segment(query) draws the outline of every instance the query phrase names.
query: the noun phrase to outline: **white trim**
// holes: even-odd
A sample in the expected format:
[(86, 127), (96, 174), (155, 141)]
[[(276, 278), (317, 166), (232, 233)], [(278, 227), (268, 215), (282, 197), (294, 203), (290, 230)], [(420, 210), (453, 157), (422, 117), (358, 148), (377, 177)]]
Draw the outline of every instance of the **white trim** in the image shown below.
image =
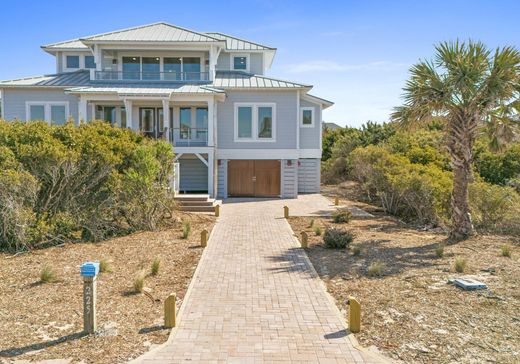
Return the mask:
[(266, 159), (293, 159), (293, 160), (301, 158), (321, 158), (321, 149), (299, 149), (301, 150), (293, 149), (217, 149), (216, 154), (216, 158), (221, 159), (253, 159), (257, 160)]
[[(194, 153), (197, 158), (208, 167), (208, 162), (209, 158), (208, 156), (208, 160), (204, 159), (204, 157), (200, 156), (202, 155), (198, 153)], [(209, 153), (208, 154), (209, 156)]]
[[(230, 62), (230, 70), (233, 70), (246, 72), (250, 72), (250, 54), (246, 53), (234, 53), (236, 54), (230, 53), (230, 58), (229, 56)], [(245, 57), (246, 59), (246, 69), (235, 69), (234, 66), (234, 58), (237, 57)]]
[[(313, 107), (300, 107), (300, 127), (303, 128), (314, 128), (316, 124), (315, 121), (315, 108)], [(303, 115), (304, 111), (311, 111), (311, 124), (303, 124)]]
[(296, 124), (296, 148), (299, 149), (300, 149), (300, 131), (299, 127), (300, 123), (300, 93), (299, 89), (296, 93), (296, 113), (297, 117)]
[[(234, 105), (234, 142), (276, 142), (276, 103), (255, 103), (235, 102)], [(238, 107), (252, 107), (252, 134), (251, 138), (238, 138)], [(258, 138), (258, 107), (272, 107), (272, 134), (271, 138)]]
[(69, 111), (69, 102), (61, 102), (55, 101), (51, 102), (41, 101), (26, 101), (25, 105), (26, 107), (26, 121), (31, 121), (30, 114), (30, 107), (34, 105), (40, 106), (44, 106), (44, 118), (47, 123), (51, 126), (51, 106), (65, 106), (65, 121), (66, 123), (70, 116)]
[(0, 119), (6, 120), (5, 115), (5, 93), (4, 89), (0, 89), (0, 109), (1, 107), (0, 114)]

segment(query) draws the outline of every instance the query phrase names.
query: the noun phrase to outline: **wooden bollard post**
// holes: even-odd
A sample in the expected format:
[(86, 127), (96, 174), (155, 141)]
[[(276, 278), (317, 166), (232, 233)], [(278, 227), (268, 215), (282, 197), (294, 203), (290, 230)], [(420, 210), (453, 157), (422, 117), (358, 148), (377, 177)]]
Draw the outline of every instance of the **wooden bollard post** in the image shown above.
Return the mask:
[(164, 326), (168, 328), (172, 328), (176, 326), (176, 295), (175, 293), (171, 293), (166, 299), (164, 305)]
[(215, 215), (217, 217), (219, 217), (220, 213), (220, 205), (217, 204), (214, 209)]
[(302, 232), (301, 233), (301, 247), (303, 248), (307, 248), (308, 246), (308, 234), (304, 231)]
[(287, 219), (289, 218), (289, 207), (287, 206), (285, 206), (283, 207), (284, 211), (284, 218)]
[(349, 297), (348, 302), (349, 307), (348, 318), (349, 331), (353, 333), (357, 333), (360, 332), (361, 324), (361, 307), (359, 301), (353, 297)]
[(205, 228), (201, 233), (201, 246), (205, 248), (206, 247), (207, 247), (208, 236), (208, 232)]
[(337, 206), (339, 205), (339, 199), (336, 195), (334, 202), (334, 205)]
[(95, 262), (86, 262), (80, 266), (80, 273), (83, 278), (83, 310), (84, 328), (84, 332), (88, 334), (93, 334), (96, 330), (96, 277), (99, 272), (99, 263)]

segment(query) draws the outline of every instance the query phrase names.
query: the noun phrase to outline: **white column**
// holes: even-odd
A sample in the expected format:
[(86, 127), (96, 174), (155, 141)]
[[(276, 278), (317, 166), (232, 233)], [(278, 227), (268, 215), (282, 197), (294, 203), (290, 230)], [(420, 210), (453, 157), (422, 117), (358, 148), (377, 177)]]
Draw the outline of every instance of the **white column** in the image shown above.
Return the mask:
[(208, 173), (208, 194), (210, 195), (210, 199), (215, 197), (214, 184), (214, 164), (215, 166), (214, 159), (214, 151), (209, 149), (208, 154), (208, 167), (207, 165)]
[(86, 123), (88, 122), (87, 103), (87, 100), (82, 96), (81, 95), (78, 104), (78, 117), (77, 124)]
[(127, 99), (124, 99), (124, 102), (126, 114), (127, 121), (126, 119), (127, 128), (129, 128), (133, 129), (133, 118), (132, 101)]
[(170, 139), (170, 116), (169, 99), (163, 99), (162, 101), (163, 109), (164, 127), (165, 127), (164, 131), (166, 135), (163, 136), (166, 140), (171, 142)]
[(213, 46), (210, 47), (209, 56), (209, 80), (213, 81), (215, 76), (216, 71), (216, 67), (218, 55), (217, 47)]
[(208, 102), (208, 146), (214, 146), (214, 132), (215, 116), (214, 118), (215, 110), (215, 103), (214, 98), (211, 98)]
[(96, 70), (98, 71), (102, 71), (102, 62), (103, 64), (102, 50), (96, 43), (94, 46), (94, 58), (96, 65)]

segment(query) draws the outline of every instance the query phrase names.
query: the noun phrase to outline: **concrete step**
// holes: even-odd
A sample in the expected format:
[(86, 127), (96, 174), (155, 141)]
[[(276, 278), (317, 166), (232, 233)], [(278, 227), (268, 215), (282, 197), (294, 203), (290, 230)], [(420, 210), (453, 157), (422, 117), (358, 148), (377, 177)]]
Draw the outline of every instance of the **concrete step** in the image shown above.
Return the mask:
[(207, 199), (209, 200), (202, 201), (196, 200), (196, 201), (178, 200), (177, 202), (179, 206), (213, 206), (215, 201), (214, 199)]
[(177, 201), (206, 201), (209, 199), (209, 195), (207, 194), (180, 194), (178, 195), (177, 195), (173, 198)]
[(179, 206), (179, 209), (182, 211), (193, 212), (213, 212), (215, 211), (215, 207), (213, 206)]

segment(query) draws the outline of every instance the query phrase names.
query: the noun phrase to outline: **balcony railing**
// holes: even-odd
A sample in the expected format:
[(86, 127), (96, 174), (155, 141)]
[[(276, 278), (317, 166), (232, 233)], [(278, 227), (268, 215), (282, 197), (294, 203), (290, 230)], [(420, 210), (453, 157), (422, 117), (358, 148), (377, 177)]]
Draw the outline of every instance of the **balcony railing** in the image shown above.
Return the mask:
[(174, 128), (170, 130), (170, 141), (172, 141), (174, 146), (190, 147), (191, 146), (207, 146), (208, 142), (208, 128)]
[(132, 72), (110, 71), (94, 71), (94, 80), (99, 81), (128, 81), (132, 82), (136, 81), (153, 82), (157, 81), (172, 82), (182, 82), (205, 81), (209, 81), (209, 72)]

